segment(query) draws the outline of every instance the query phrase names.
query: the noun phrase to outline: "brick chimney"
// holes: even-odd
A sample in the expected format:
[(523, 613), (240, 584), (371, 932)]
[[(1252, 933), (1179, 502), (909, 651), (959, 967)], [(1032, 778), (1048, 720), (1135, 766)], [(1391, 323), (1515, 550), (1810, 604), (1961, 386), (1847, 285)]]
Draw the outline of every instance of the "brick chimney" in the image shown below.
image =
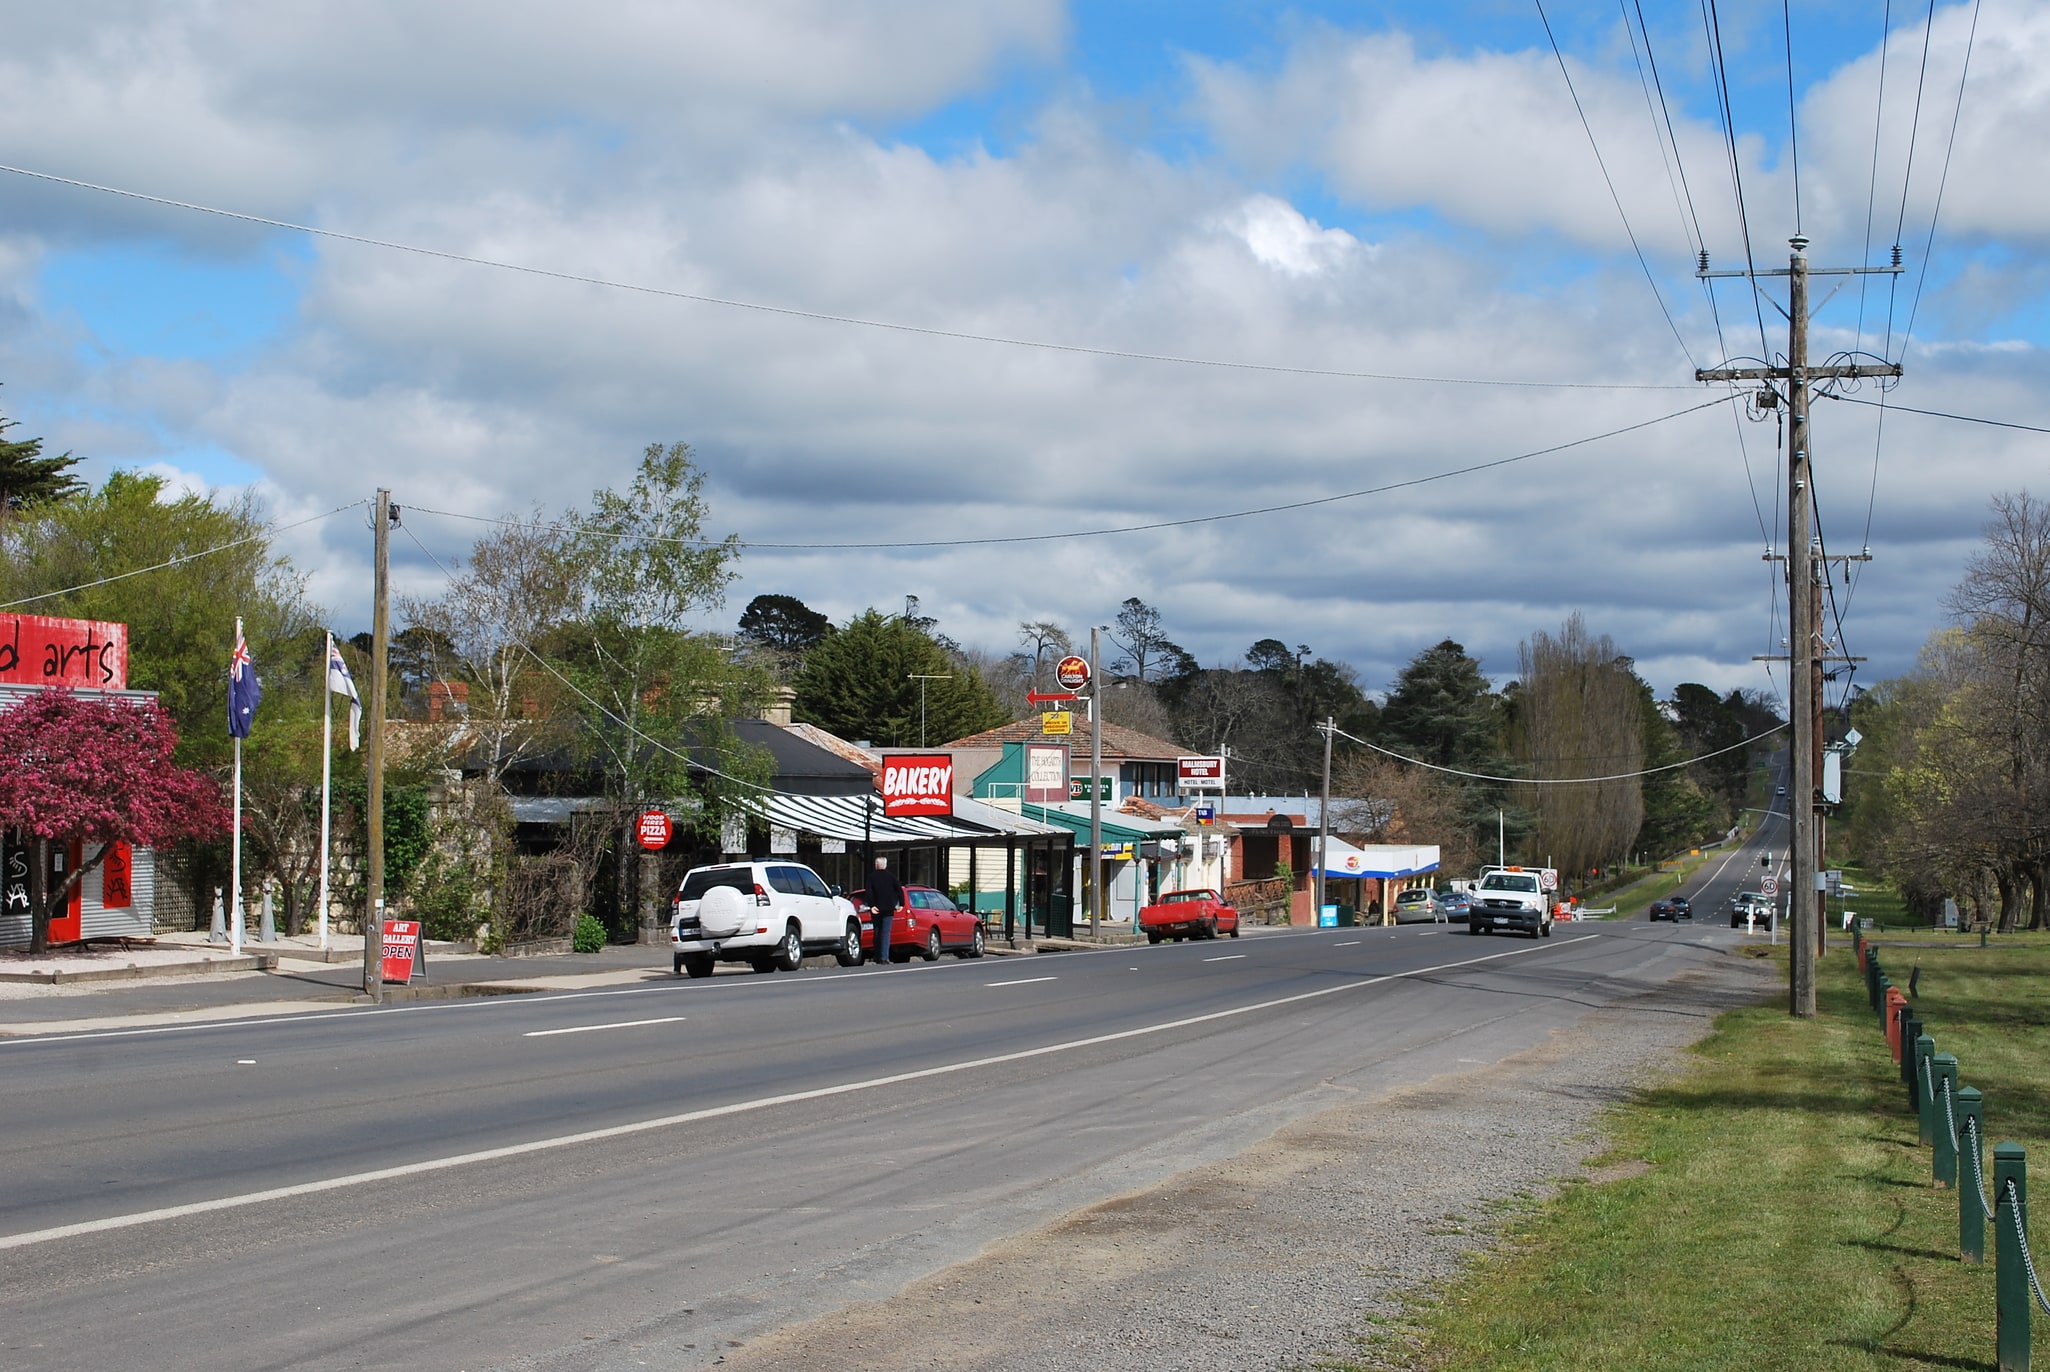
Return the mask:
[(793, 723), (795, 689), (786, 685), (780, 685), (774, 688), (762, 716), (765, 721), (787, 727)]
[(428, 684), (428, 717), (430, 722), (439, 722), (445, 717), (462, 718), (467, 716), (469, 688), (468, 683), (436, 680)]

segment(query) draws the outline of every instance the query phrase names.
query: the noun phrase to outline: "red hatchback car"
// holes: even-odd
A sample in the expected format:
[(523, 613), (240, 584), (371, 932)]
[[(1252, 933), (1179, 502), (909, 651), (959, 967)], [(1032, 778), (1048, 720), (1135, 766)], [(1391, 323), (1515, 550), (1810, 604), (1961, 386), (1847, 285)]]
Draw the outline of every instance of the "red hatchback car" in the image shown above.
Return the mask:
[(1157, 902), (1140, 909), (1138, 922), (1149, 943), (1157, 944), (1164, 938), (1200, 938), (1213, 939), (1224, 933), (1233, 938), (1239, 937), (1239, 915), (1234, 907), (1225, 903), (1214, 889), (1193, 889), (1163, 893)]
[[(943, 952), (951, 952), (962, 959), (983, 957), (987, 938), (981, 918), (958, 908), (942, 891), (920, 886), (904, 887), (907, 908), (898, 910), (891, 927), (891, 962), (907, 962), (915, 953), (935, 962)], [(863, 891), (849, 895), (861, 917), (861, 938), (864, 960), (873, 958), (875, 947), (874, 910)]]

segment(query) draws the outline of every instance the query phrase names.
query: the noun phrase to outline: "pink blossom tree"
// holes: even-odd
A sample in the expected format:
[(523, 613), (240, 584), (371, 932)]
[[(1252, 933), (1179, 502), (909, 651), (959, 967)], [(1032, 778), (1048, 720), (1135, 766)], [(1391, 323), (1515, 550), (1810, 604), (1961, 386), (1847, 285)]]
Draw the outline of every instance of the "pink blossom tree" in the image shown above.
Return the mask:
[[(32, 952), (46, 951), (51, 918), (64, 909), (86, 874), (103, 862), (113, 843), (159, 848), (185, 838), (208, 839), (226, 830), (231, 820), (218, 781), (173, 763), (177, 731), (156, 702), (94, 696), (52, 688), (0, 712), (0, 827), (25, 833), (35, 849), (31, 870)], [(50, 843), (77, 840), (95, 851), (57, 883), (47, 882)]]

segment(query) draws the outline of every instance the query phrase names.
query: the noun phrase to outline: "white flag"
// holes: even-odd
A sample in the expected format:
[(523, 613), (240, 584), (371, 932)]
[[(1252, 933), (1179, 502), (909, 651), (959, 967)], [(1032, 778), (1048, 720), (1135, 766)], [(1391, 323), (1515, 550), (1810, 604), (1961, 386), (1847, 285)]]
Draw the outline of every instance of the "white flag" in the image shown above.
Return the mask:
[(327, 688), (329, 692), (346, 696), (350, 703), (349, 726), (349, 746), (352, 751), (359, 749), (362, 709), (356, 686), (346, 663), (334, 642), (330, 639), (327, 672)]

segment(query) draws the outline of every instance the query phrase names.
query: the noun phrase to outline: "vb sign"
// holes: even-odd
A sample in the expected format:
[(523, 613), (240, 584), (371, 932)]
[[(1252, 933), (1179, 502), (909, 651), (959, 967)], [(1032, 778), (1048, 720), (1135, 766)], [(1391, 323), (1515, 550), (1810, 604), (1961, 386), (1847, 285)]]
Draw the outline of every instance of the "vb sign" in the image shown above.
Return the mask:
[(1061, 659), (1055, 669), (1056, 680), (1065, 690), (1076, 691), (1086, 688), (1091, 678), (1091, 673), (1088, 661), (1079, 655), (1070, 655)]
[(651, 809), (643, 812), (636, 821), (636, 838), (642, 848), (651, 851), (663, 849), (669, 844), (673, 835), (673, 827), (670, 818), (664, 811)]
[(1223, 791), (1225, 787), (1225, 773), (1224, 758), (1220, 756), (1183, 756), (1177, 758), (1179, 790), (1183, 793), (1199, 791)]
[(890, 817), (945, 816), (952, 814), (953, 784), (953, 758), (946, 754), (932, 755), (884, 755), (882, 778), (883, 813)]

